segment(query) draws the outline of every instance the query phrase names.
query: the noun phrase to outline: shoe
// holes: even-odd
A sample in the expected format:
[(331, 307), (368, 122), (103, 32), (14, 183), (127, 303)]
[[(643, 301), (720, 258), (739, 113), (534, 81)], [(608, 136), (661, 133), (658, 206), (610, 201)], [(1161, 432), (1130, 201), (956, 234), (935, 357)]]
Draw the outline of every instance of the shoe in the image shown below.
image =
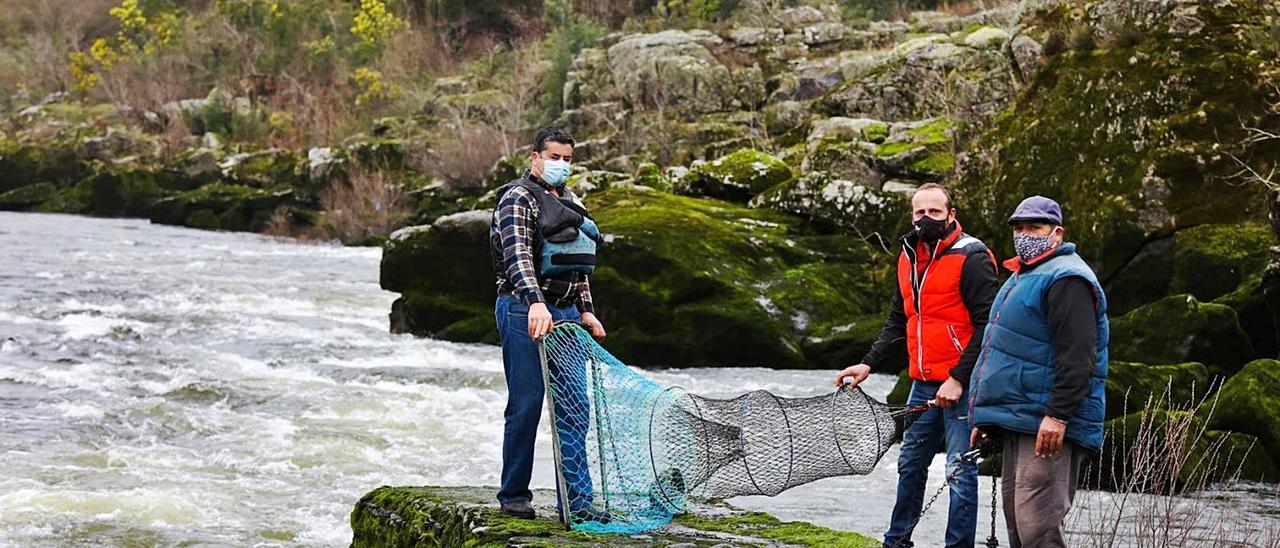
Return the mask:
[(528, 501), (514, 501), (501, 504), (500, 508), (503, 513), (522, 519), (534, 519), (536, 516), (535, 510)]
[(600, 510), (593, 506), (585, 506), (572, 512), (573, 518), (578, 521), (586, 521), (604, 524), (610, 523), (612, 519), (611, 515), (606, 511)]

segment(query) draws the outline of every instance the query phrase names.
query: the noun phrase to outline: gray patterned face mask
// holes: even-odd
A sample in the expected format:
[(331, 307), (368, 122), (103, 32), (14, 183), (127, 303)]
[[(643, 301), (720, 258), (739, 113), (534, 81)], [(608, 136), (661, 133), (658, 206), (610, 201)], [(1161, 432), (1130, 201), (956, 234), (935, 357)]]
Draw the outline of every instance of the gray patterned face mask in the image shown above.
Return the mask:
[(1052, 234), (1046, 236), (1016, 235), (1013, 238), (1015, 250), (1025, 264), (1055, 248), (1052, 239)]

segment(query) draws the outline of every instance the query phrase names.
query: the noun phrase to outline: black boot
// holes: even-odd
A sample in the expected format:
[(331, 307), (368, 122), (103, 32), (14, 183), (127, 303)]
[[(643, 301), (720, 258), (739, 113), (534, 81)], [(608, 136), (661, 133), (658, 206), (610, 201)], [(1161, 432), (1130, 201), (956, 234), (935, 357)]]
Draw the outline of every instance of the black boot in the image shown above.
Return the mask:
[(501, 511), (506, 514), (522, 519), (533, 519), (537, 516), (529, 501), (513, 501), (501, 504)]

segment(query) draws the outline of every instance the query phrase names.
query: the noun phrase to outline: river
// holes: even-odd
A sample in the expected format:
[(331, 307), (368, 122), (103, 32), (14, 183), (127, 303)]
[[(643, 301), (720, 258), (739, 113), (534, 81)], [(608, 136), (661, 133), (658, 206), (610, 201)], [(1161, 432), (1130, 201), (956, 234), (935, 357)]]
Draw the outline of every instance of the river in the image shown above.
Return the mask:
[[(351, 540), (348, 515), (359, 496), (379, 485), (497, 485), (505, 392), (498, 348), (390, 335), (386, 317), (395, 296), (377, 287), (379, 250), (278, 240), (251, 234), (210, 232), (148, 224), (145, 220), (101, 219), (62, 215), (0, 213), (0, 486), (0, 545), (30, 546), (105, 545), (279, 545), (346, 546)], [(741, 497), (732, 503), (878, 537), (887, 523), (896, 481), (894, 448), (871, 476), (826, 479), (773, 497)], [(733, 368), (648, 371), (658, 383), (679, 385), (700, 394), (722, 398), (761, 388), (789, 398), (828, 393), (832, 372)], [(1254, 519), (1274, 523), (1280, 506), (1267, 486), (1233, 486), (1214, 498)], [(946, 495), (924, 518), (916, 536), (923, 546), (942, 538)], [(552, 487), (549, 442), (544, 420), (534, 486)], [(981, 478), (980, 540), (989, 524), (990, 482)], [(863, 386), (881, 400), (895, 379), (877, 374)], [(931, 468), (930, 492), (941, 483), (942, 457)]]

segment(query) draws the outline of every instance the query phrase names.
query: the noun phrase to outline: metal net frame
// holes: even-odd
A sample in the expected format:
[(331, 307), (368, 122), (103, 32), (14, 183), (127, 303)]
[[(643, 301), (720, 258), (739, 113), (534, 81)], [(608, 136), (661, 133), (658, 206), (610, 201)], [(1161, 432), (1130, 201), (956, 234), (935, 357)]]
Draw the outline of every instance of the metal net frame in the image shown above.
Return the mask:
[(765, 391), (753, 391), (731, 399), (713, 399), (691, 394), (681, 388), (660, 386), (610, 355), (577, 323), (558, 323), (540, 344), (552, 428), (561, 519), (568, 528), (591, 533), (633, 534), (658, 528), (697, 502), (746, 495), (773, 496), (793, 487), (828, 477), (868, 474), (919, 412), (916, 408), (894, 407), (875, 400), (856, 388), (808, 398), (783, 398)]

